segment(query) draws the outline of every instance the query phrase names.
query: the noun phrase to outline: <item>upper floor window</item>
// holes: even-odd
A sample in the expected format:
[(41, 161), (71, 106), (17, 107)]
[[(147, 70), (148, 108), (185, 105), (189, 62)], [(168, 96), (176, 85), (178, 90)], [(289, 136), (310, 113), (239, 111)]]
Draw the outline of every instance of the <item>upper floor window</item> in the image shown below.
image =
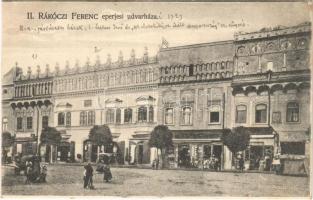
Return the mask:
[(289, 102), (287, 105), (287, 122), (299, 122), (299, 104), (295, 102)]
[(71, 112), (67, 112), (66, 115), (66, 126), (71, 126)]
[(130, 108), (128, 108), (124, 110), (124, 122), (127, 123), (131, 123), (132, 121), (132, 109)]
[(49, 125), (49, 117), (47, 116), (43, 116), (42, 119), (42, 127), (43, 129), (48, 127)]
[(258, 104), (260, 105), (256, 105), (255, 118), (255, 123), (266, 123), (267, 119), (267, 105), (265, 104)]
[(141, 122), (146, 122), (147, 120), (147, 107), (142, 106), (138, 108), (138, 121)]
[(193, 76), (194, 72), (194, 67), (195, 66), (191, 65), (189, 67), (189, 76)]
[(8, 93), (7, 89), (4, 89), (3, 92), (3, 94), (7, 94)]
[(165, 113), (165, 124), (173, 124), (174, 120), (173, 122), (173, 115), (174, 113), (173, 108), (166, 108)]
[(150, 106), (149, 109), (149, 122), (153, 122), (154, 120), (154, 110), (153, 106)]
[(17, 117), (17, 127), (16, 125), (17, 130), (22, 130), (23, 128), (23, 118), (21, 117)]
[(62, 113), (58, 113), (58, 125), (60, 126), (64, 126), (65, 124), (65, 115), (62, 111)]
[(95, 112), (93, 111), (89, 111), (88, 114), (88, 125), (94, 125), (95, 123)]
[(106, 112), (106, 122), (109, 123), (114, 123), (114, 117), (115, 113), (114, 115), (114, 109), (108, 109)]
[(192, 123), (192, 112), (191, 107), (186, 107), (182, 108), (182, 123), (185, 125), (191, 125)]
[(92, 105), (92, 100), (84, 100), (84, 107), (91, 107)]
[(33, 118), (31, 117), (27, 117), (26, 119), (27, 129), (32, 129), (33, 127)]
[(273, 71), (273, 63), (274, 62), (271, 61), (267, 62), (267, 71)]
[(236, 123), (246, 123), (247, 109), (248, 108), (244, 105), (239, 105), (237, 106), (236, 107)]
[(212, 123), (220, 123), (220, 106), (218, 105), (212, 105), (214, 106), (210, 106), (209, 111), (209, 122)]
[(82, 126), (86, 126), (87, 124), (87, 112), (86, 111), (82, 111), (80, 114), (80, 125)]
[(2, 120), (2, 129), (3, 133), (5, 131), (7, 131), (8, 127), (8, 120), (5, 116)]
[(121, 110), (122, 109), (118, 108), (116, 110), (116, 123), (119, 123), (117, 124), (121, 123)]

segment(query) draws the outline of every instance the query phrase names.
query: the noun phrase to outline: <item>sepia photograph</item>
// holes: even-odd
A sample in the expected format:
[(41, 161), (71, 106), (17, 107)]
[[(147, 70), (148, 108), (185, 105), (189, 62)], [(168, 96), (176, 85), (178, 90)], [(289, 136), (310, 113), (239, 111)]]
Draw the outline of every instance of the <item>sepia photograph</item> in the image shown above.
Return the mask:
[(312, 29), (311, 20), (312, 4), (307, 2), (92, 2), (2, 1), (1, 110), (2, 141), (1, 168), (1, 197), (71, 196), (132, 197), (298, 197), (312, 199), (310, 187), (311, 134), (311, 39)]

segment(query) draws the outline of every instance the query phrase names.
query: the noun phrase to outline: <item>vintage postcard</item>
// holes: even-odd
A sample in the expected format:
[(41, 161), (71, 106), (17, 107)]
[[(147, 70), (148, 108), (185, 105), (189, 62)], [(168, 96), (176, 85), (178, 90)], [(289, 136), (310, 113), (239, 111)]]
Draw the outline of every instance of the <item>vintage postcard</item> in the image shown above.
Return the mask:
[(310, 184), (311, 120), (311, 41), (312, 27), (310, 15), (313, 5), (309, 2), (87, 2), (8, 1), (2, 2), (1, 123), (2, 127), (1, 186), (2, 197), (23, 196), (106, 196), (125, 197), (140, 196), (171, 197), (175, 196), (212, 197), (301, 197), (307, 199), (311, 197)]

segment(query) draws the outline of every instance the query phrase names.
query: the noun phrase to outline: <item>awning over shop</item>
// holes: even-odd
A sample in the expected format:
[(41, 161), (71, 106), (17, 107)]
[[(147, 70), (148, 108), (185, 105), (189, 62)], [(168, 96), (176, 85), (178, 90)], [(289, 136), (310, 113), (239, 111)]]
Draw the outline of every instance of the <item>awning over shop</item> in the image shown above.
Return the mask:
[(309, 136), (307, 135), (305, 131), (300, 132), (288, 131), (284, 132), (283, 130), (283, 132), (279, 132), (279, 138), (280, 142), (303, 142), (307, 140), (308, 140)]
[(150, 134), (136, 134), (132, 136), (133, 138), (132, 139), (138, 140), (142, 139), (140, 140), (146, 140), (150, 138)]
[(198, 140), (196, 139), (211, 140), (220, 140), (222, 133), (222, 129), (212, 129), (210, 130), (172, 130), (174, 140), (183, 139), (193, 139)]

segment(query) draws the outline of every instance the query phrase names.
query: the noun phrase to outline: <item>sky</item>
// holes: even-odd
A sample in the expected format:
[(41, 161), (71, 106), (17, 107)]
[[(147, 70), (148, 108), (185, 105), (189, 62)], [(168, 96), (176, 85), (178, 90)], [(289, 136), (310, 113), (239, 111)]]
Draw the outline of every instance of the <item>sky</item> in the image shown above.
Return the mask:
[[(78, 61), (82, 67), (89, 57), (90, 63), (94, 63), (98, 55), (102, 63), (106, 62), (107, 54), (111, 55), (113, 61), (117, 60), (119, 52), (122, 51), (125, 60), (129, 58), (131, 50), (135, 50), (137, 59), (143, 55), (144, 47), (147, 47), (150, 56), (156, 55), (163, 38), (168, 42), (170, 47), (227, 40), (232, 40), (235, 32), (246, 32), (257, 31), (265, 27), (274, 27), (278, 25), (289, 26), (294, 26), (306, 21), (310, 21), (309, 6), (305, 3), (298, 2), (288, 3), (259, 3), (255, 2), (251, 3), (204, 3), (198, 2), (188, 3), (184, 2), (176, 3), (146, 3), (142, 2), (134, 3), (68, 2), (2, 2), (2, 54), (1, 71), (2, 75), (11, 69), (17, 63), (26, 72), (28, 65), (34, 72), (39, 64), (43, 72), (46, 64), (50, 64), (50, 70), (54, 71), (54, 66), (58, 63), (61, 69), (65, 67), (67, 60), (71, 68)], [(105, 26), (122, 25), (129, 24), (129, 26), (154, 23), (167, 24), (180, 23), (197, 25), (202, 24), (227, 24), (237, 23), (245, 26), (235, 27), (227, 27), (191, 29), (184, 27), (165, 29), (138, 29), (134, 31), (128, 30), (111, 30), (65, 31), (32, 32), (20, 30), (20, 26), (26, 27), (51, 26), (83, 25), (84, 27), (93, 26), (97, 23)], [(38, 19), (38, 12), (47, 13), (68, 14), (69, 19), (72, 12), (81, 13), (98, 13), (100, 17), (109, 14), (123, 14), (125, 19), (128, 14), (153, 14), (162, 18), (157, 20), (102, 20), (84, 20), (60, 19), (56, 20)], [(32, 12), (36, 19), (27, 19), (27, 12)], [(171, 16), (178, 16), (172, 20)], [(95, 53), (95, 46), (99, 51)]]

